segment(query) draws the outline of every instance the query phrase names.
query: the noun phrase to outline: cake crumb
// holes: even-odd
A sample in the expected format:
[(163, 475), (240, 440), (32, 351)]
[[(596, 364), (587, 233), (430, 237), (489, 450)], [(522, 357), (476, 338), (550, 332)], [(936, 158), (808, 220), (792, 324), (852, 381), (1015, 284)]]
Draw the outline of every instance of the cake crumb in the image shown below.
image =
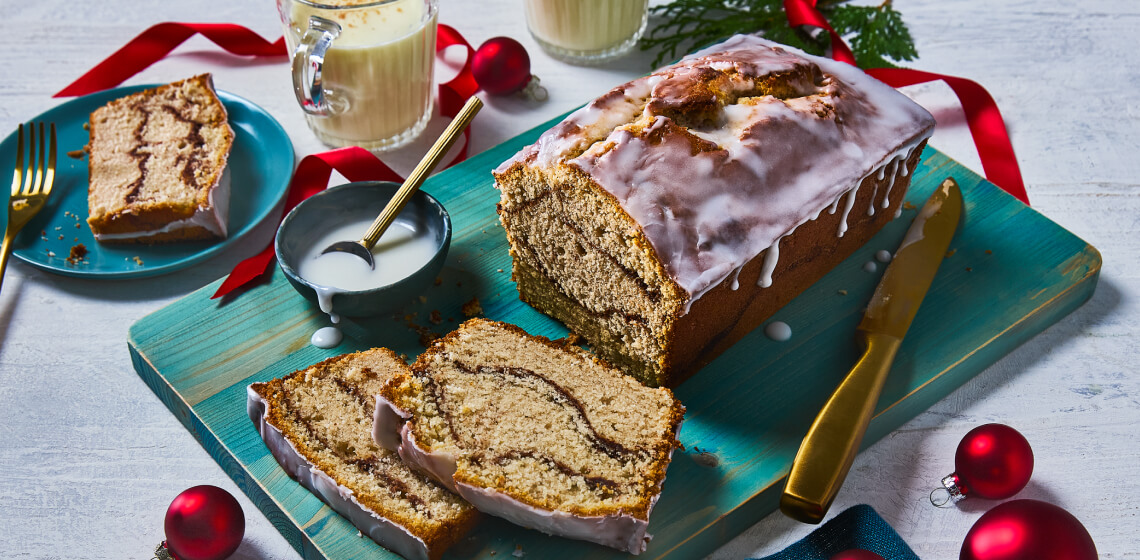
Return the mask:
[(440, 286), (442, 283), (442, 277), (439, 277), (437, 276), (434, 281), (434, 286)]
[(498, 273), (503, 273), (505, 269), (499, 268), (497, 270)]
[(523, 550), (521, 546), (522, 545), (516, 545), (516, 547), (512, 555), (513, 556), (517, 558), (521, 558), (522, 557), (526, 554)]
[(74, 266), (86, 260), (86, 258), (88, 251), (84, 244), (80, 243), (80, 244), (75, 245), (70, 248), (69, 257), (66, 259), (67, 263)]
[(990, 255), (992, 255), (992, 250), (987, 249), (986, 251), (985, 249), (985, 254)]
[(133, 256), (132, 258), (136, 265), (141, 266), (145, 265), (144, 264), (143, 260), (138, 256)]
[(425, 296), (421, 295), (417, 297), (419, 298), (418, 299), (421, 304), (423, 304), (427, 302), (427, 298)]
[[(709, 451), (700, 451), (693, 456), (694, 462), (701, 466), (709, 468), (716, 468), (719, 464), (719, 460), (716, 455)], [(697, 448), (693, 449), (697, 451)]]
[(86, 154), (86, 148), (74, 150), (67, 152), (67, 156), (76, 159), (82, 159)]
[(945, 256), (945, 258), (949, 258), (953, 256), (956, 252), (956, 249), (952, 249), (948, 250)]
[(904, 201), (903, 206), (902, 206), (904, 209), (911, 210), (915, 209), (916, 207), (915, 205), (908, 201)]
[(966, 267), (965, 270), (967, 272), (972, 272), (972, 267)]
[(54, 251), (48, 250), (47, 249), (46, 253), (48, 257), (55, 257), (56, 255)]
[(405, 325), (419, 336), (418, 341), (421, 346), (428, 347), (437, 339), (441, 336), (425, 326), (417, 324), (413, 319), (418, 315), (415, 313), (404, 315)]
[(419, 337), (418, 341), (421, 346), (427, 347), (441, 337), (438, 334), (425, 327), (420, 327), (417, 329), (419, 332)]
[(432, 310), (429, 315), (429, 322), (435, 325), (442, 323), (442, 318), (441, 313), (437, 310)]
[(555, 341), (555, 342), (564, 346), (575, 346), (581, 344), (583, 340), (581, 336), (574, 332), (570, 332), (565, 336)]
[(468, 318), (482, 315), (484, 312), (478, 297), (473, 297), (473, 298), (461, 306), (461, 312)]
[(837, 293), (842, 296), (844, 296), (848, 295), (848, 291), (843, 289), (837, 291)]

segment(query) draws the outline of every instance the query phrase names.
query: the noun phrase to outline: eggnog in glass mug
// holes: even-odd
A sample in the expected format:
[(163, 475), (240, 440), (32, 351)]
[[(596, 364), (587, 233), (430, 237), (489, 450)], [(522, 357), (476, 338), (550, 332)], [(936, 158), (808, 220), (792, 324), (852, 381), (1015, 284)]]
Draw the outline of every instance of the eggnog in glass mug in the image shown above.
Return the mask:
[(358, 146), (372, 150), (393, 149), (411, 142), (423, 131), (431, 117), (434, 99), (433, 77), (438, 0), (276, 0), (291, 55), (294, 90), (310, 127), (319, 139), (332, 146)]
[(573, 63), (596, 64), (622, 56), (633, 48), (645, 30), (648, 11), (648, 0), (523, 0), (525, 13), (529, 31), (542, 48), (551, 56)]

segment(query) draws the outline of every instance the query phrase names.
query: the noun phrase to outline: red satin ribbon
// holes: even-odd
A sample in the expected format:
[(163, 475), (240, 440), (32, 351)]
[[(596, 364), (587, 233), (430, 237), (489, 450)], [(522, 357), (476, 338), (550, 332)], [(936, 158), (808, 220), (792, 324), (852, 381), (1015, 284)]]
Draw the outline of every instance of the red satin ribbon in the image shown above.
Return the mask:
[(887, 68), (867, 69), (868, 74), (893, 87), (901, 87), (940, 80), (944, 81), (957, 95), (967, 117), (967, 123), (979, 154), (986, 177), (993, 183), (1028, 205), (1029, 201), (1017, 161), (1000, 110), (990, 94), (979, 84), (969, 79), (909, 69)]
[[(969, 128), (982, 162), (983, 170), (990, 181), (1026, 204), (1029, 200), (1007, 130), (996, 103), (988, 92), (979, 84), (969, 79), (909, 69), (883, 68), (866, 69), (868, 74), (895, 88), (938, 80), (944, 80), (957, 96), (966, 115)], [(825, 29), (831, 34), (832, 57), (836, 60), (854, 65), (855, 59), (850, 49), (834, 30), (816, 6), (816, 0), (784, 0), (784, 6), (790, 26), (809, 25)]]
[(283, 37), (271, 43), (245, 27), (232, 24), (193, 23), (166, 22), (154, 25), (140, 34), (78, 79), (52, 97), (67, 97), (84, 95), (116, 86), (164, 57), (182, 43), (194, 35), (200, 33), (230, 53), (241, 56), (283, 56), (288, 53)]
[(829, 32), (831, 39), (832, 58), (852, 65), (856, 65), (854, 54), (846, 43), (838, 34), (822, 14), (816, 7), (816, 0), (784, 0), (784, 6), (789, 25), (795, 27), (806, 25), (822, 28)]

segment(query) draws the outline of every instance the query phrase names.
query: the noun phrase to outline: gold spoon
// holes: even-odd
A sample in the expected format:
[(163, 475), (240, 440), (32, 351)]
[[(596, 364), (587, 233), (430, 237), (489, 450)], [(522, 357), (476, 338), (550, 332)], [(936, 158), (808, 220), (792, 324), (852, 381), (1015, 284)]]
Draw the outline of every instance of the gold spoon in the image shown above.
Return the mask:
[(375, 266), (372, 248), (402, 210), (413, 195), (451, 147), (462, 132), (466, 128), (483, 105), (479, 98), (471, 97), (407, 178), (397, 192), (380, 213), (360, 240), (335, 242), (322, 251), (322, 254), (333, 252), (343, 252), (355, 255), (363, 259), (373, 270)]

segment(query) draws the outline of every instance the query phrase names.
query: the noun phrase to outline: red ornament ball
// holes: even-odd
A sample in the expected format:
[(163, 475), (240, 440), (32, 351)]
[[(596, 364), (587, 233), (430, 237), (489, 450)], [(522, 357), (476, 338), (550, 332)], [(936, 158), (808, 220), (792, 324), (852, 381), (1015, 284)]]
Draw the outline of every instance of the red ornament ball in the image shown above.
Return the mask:
[(1002, 424), (986, 424), (976, 427), (967, 433), (957, 447), (955, 458), (955, 469), (963, 495), (997, 500), (1011, 497), (1025, 487), (1033, 471), (1034, 460), (1032, 450), (1027, 440), (1017, 430)]
[(508, 37), (495, 37), (484, 42), (476, 51), (472, 59), (472, 73), (479, 86), (489, 94), (498, 95), (509, 94), (523, 90), (531, 80), (530, 58), (522, 44)]
[(1062, 508), (1045, 502), (1027, 499), (1020, 499), (1003, 503), (993, 508), (981, 516), (967, 534), (960, 553), (960, 560), (1097, 560), (1098, 556), (1093, 540), (1083, 525), (1071, 514)]
[(165, 544), (177, 560), (222, 560), (232, 555), (243, 539), (245, 527), (245, 519), (240, 505), (236, 499), (225, 490), (211, 485), (202, 485), (186, 489), (174, 499), (167, 510), (164, 526), (167, 539)]
[(859, 549), (848, 549), (833, 556), (828, 560), (884, 560), (882, 556), (870, 551)]

